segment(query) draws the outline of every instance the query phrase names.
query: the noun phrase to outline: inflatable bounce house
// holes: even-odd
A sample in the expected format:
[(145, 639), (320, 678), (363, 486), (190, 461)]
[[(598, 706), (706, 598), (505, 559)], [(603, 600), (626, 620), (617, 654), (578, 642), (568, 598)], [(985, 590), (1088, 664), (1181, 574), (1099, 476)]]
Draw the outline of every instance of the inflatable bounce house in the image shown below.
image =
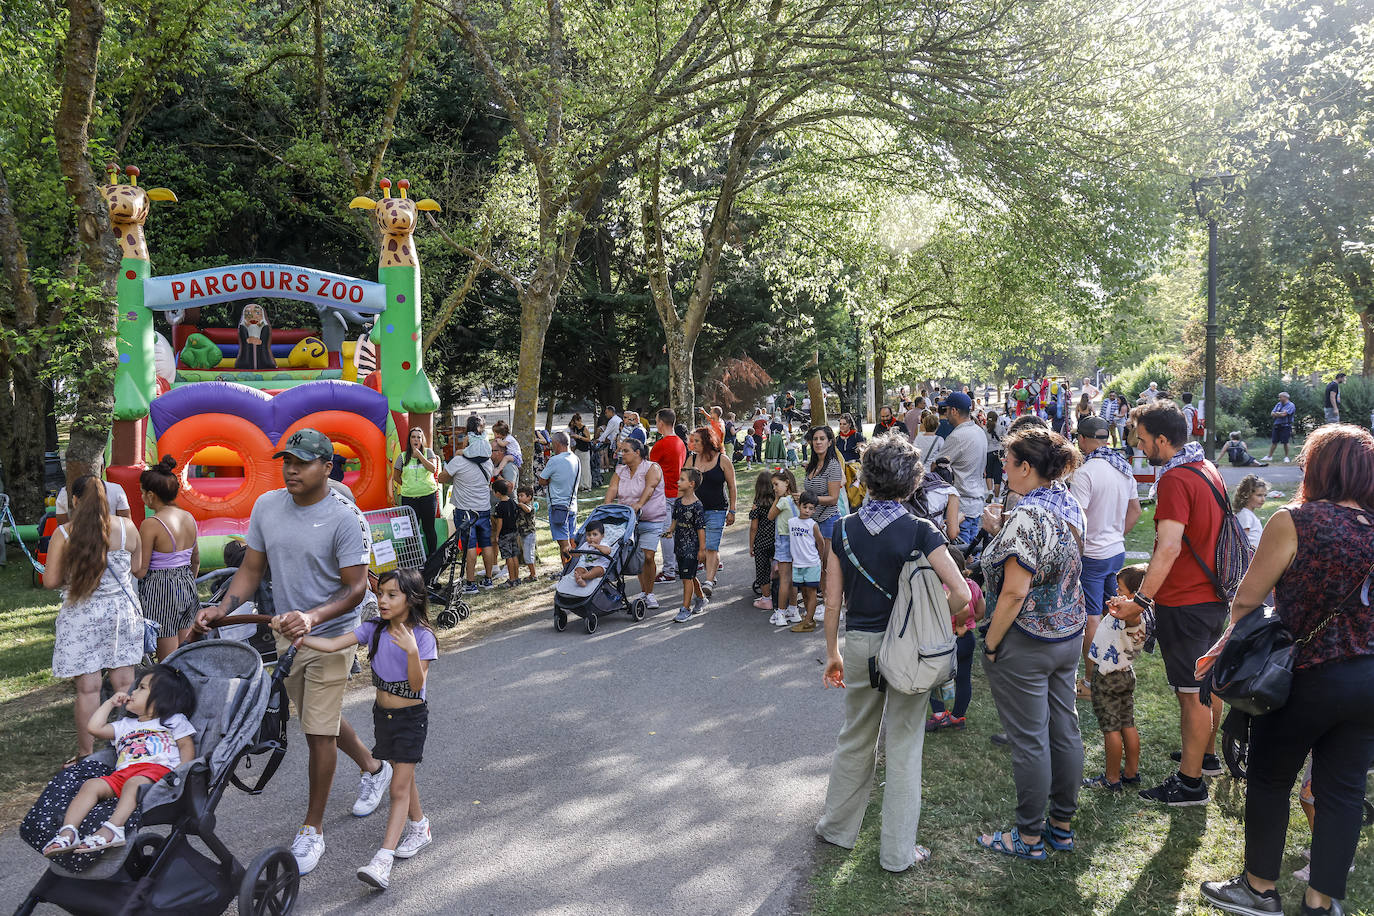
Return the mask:
[[(184, 481), (179, 503), (199, 520), (203, 552), (213, 559), (226, 536), (244, 533), (257, 496), (282, 486), (279, 462), (270, 457), (295, 430), (310, 426), (326, 434), (347, 462), (344, 480), (365, 512), (390, 504), (390, 467), (414, 425), (431, 437), (437, 394), (424, 372), (420, 334), (420, 272), (412, 235), (420, 210), (439, 210), (434, 200), (409, 200), (407, 180), (398, 181), (399, 197), (390, 197), (391, 182), (381, 180), (382, 199), (354, 198), (350, 207), (373, 209), (382, 240), (377, 282), (283, 264), (248, 264), (153, 278), (143, 228), (152, 201), (176, 201), (171, 190), (138, 186), (138, 169), (128, 166), (129, 182), (121, 183), (114, 165), (103, 191), (123, 251), (117, 293), (119, 311), (114, 418), (107, 477), (127, 490), (131, 506), (140, 504), (138, 478), (147, 461), (168, 453), (175, 458)], [(237, 327), (202, 327), (199, 309), (209, 304), (262, 297), (293, 299), (312, 303), (320, 317), (320, 329), (273, 328), (268, 310), (256, 301), (244, 306)], [(174, 330), (171, 341), (154, 331), (153, 312), (163, 312)], [(369, 326), (356, 340), (346, 340), (349, 326)]]

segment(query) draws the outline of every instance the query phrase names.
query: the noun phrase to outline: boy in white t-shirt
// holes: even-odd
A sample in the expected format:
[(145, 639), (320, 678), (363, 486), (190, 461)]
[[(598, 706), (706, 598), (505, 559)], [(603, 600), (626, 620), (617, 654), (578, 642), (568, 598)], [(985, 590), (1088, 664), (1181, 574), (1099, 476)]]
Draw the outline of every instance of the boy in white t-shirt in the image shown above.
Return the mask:
[(805, 616), (789, 628), (794, 632), (810, 632), (816, 630), (817, 593), (820, 585), (823, 542), (821, 531), (813, 516), (818, 506), (818, 500), (814, 493), (804, 492), (797, 497), (798, 515), (788, 520), (792, 581), (801, 596), (805, 609)]
[[(124, 827), (137, 805), (139, 787), (162, 779), (168, 772), (195, 757), (194, 729), (186, 717), (195, 710), (195, 693), (188, 679), (178, 669), (159, 664), (143, 675), (132, 693), (116, 693), (96, 710), (86, 727), (93, 736), (113, 741), (117, 753), (114, 773), (85, 781), (68, 807), (62, 827), (43, 849), (44, 856), (52, 857), (71, 852), (89, 852), (122, 846), (125, 842)], [(120, 799), (109, 819), (95, 832), (78, 841), (78, 830), (83, 820), (99, 802), (112, 798)], [(123, 706), (132, 716), (107, 722), (114, 707)]]
[(1109, 615), (1103, 616), (1088, 650), (1089, 661), (1097, 668), (1093, 677), (1092, 706), (1105, 740), (1105, 773), (1082, 781), (1085, 787), (1104, 788), (1114, 793), (1122, 792), (1123, 784), (1140, 784), (1139, 769), (1140, 741), (1134, 718), (1134, 693), (1136, 681), (1133, 665), (1153, 627), (1153, 622), (1143, 618), (1143, 607), (1132, 600), (1144, 579), (1147, 563), (1124, 567), (1117, 575), (1118, 595), (1109, 602)]

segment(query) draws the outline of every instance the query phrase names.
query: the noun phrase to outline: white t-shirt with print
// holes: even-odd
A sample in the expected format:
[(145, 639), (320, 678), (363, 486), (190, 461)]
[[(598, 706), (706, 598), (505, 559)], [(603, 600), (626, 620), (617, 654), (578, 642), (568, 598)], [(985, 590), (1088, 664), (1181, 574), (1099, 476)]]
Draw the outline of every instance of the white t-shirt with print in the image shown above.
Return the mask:
[(820, 567), (820, 559), (815, 532), (818, 528), (818, 524), (814, 518), (791, 517), (788, 521), (788, 525), (793, 567)]
[(183, 763), (177, 743), (178, 739), (195, 735), (195, 729), (184, 715), (176, 714), (165, 719), (155, 718), (143, 721), (131, 716), (112, 722), (117, 757), (115, 769), (119, 770), (139, 764), (158, 764), (173, 769)]
[(1094, 636), (1088, 652), (1088, 659), (1096, 664), (1099, 671), (1106, 673), (1131, 669), (1135, 658), (1139, 655), (1146, 636), (1143, 622), (1131, 627), (1118, 618), (1104, 614)]

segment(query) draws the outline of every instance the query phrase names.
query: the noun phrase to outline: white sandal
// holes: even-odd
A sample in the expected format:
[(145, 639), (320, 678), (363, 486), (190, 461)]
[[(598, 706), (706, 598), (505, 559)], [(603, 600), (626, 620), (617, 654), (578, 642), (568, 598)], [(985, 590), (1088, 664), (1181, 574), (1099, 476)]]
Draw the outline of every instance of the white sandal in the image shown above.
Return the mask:
[(101, 835), (98, 831), (87, 836), (81, 842), (81, 844), (72, 851), (85, 852), (98, 851), (123, 846), (126, 841), (124, 828), (107, 821), (102, 824), (100, 829), (107, 829), (112, 833), (112, 838), (108, 839)]
[(41, 852), (45, 857), (52, 858), (69, 852), (79, 843), (80, 837), (77, 828), (72, 825), (63, 825)]

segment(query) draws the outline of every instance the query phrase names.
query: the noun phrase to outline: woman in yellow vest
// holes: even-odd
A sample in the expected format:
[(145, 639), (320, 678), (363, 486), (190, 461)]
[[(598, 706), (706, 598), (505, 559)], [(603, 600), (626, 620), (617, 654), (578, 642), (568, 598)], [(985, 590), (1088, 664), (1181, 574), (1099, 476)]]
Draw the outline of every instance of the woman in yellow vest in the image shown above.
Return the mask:
[(393, 482), (399, 487), (400, 505), (411, 507), (415, 512), (422, 530), (427, 556), (433, 553), (437, 545), (437, 536), (435, 525), (439, 485), (436, 476), (440, 466), (439, 457), (428, 446), (425, 433), (420, 427), (412, 427), (409, 434), (407, 451), (396, 458), (393, 471)]

